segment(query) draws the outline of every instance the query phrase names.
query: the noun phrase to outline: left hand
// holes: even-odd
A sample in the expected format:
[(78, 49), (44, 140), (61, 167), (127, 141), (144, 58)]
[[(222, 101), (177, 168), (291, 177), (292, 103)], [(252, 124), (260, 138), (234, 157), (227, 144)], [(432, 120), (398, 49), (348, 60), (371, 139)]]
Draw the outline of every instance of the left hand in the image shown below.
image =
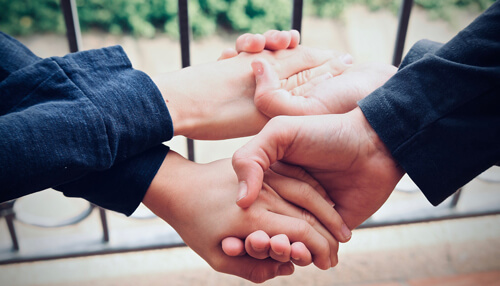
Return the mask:
[(223, 139), (253, 135), (260, 131), (269, 118), (263, 114), (255, 107), (253, 99), (255, 92), (255, 81), (250, 63), (257, 57), (264, 58), (269, 62), (281, 80), (281, 85), (286, 89), (291, 89), (304, 83), (317, 75), (329, 72), (334, 75), (342, 73), (347, 66), (339, 60), (341, 53), (333, 51), (326, 51), (299, 46), (293, 49), (280, 50), (275, 52), (267, 51), (257, 54), (241, 53), (236, 57), (213, 63), (191, 67), (165, 75), (159, 76), (153, 79), (159, 88), (169, 109), (173, 122), (175, 135), (182, 135), (194, 139)]

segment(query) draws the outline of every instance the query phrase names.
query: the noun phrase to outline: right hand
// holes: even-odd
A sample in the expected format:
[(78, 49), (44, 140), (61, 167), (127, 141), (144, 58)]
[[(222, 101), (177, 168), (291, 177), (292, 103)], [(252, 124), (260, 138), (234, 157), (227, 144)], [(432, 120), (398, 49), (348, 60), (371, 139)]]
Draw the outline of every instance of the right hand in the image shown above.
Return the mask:
[[(340, 217), (320, 193), (304, 182), (283, 176), (273, 171), (266, 172), (266, 182), (258, 199), (253, 206), (243, 210), (234, 204), (233, 196), (238, 188), (237, 176), (232, 169), (230, 160), (222, 160), (207, 164), (198, 164), (185, 159), (171, 150), (164, 161), (145, 195), (143, 203), (161, 218), (170, 224), (190, 247), (209, 263), (215, 270), (240, 276), (255, 282), (262, 282), (277, 275), (290, 275), (293, 271), (293, 265), (277, 256), (278, 262), (271, 259), (259, 260), (246, 255), (235, 257), (225, 255), (221, 247), (221, 241), (228, 236), (243, 238), (260, 229), (272, 236), (285, 233), (292, 242), (302, 242), (311, 251), (314, 264), (322, 269), (327, 269), (337, 264), (338, 243), (323, 224), (334, 229), (339, 228), (342, 221)], [(312, 215), (289, 202), (306, 207), (313, 205), (324, 206), (313, 214), (322, 220), (323, 225)], [(283, 198), (276, 193), (275, 188), (286, 188), (282, 193)]]
[(259, 110), (271, 118), (280, 115), (307, 115), (336, 114), (345, 113), (354, 109), (357, 105), (357, 101), (363, 98), (385, 83), (388, 79), (394, 75), (397, 70), (394, 66), (386, 64), (377, 63), (355, 64), (349, 67), (341, 74), (334, 76), (328, 73), (316, 77), (305, 83), (290, 90), (282, 89), (278, 76), (269, 63), (264, 59), (257, 59), (252, 62), (252, 66), (257, 83), (256, 87), (255, 104)]
[(238, 55), (240, 52), (253, 53), (261, 53), (264, 49), (267, 50), (274, 51), (286, 49), (292, 49), (298, 46), (300, 39), (300, 33), (296, 30), (285, 31), (269, 30), (262, 35), (260, 34), (253, 34), (247, 33), (239, 36), (236, 41), (235, 48), (236, 49), (230, 48), (224, 50), (218, 60), (228, 59)]
[(350, 229), (355, 228), (368, 218), (385, 202), (404, 173), (368, 122), (359, 108), (355, 109), (345, 114), (290, 117), (285, 116), (273, 118), (260, 133), (233, 155), (233, 166), (240, 182), (240, 200), (236, 203), (243, 208), (250, 206), (258, 194), (262, 181), (263, 173), (273, 163), (280, 160), (287, 163), (301, 166), (324, 187), (344, 221)]

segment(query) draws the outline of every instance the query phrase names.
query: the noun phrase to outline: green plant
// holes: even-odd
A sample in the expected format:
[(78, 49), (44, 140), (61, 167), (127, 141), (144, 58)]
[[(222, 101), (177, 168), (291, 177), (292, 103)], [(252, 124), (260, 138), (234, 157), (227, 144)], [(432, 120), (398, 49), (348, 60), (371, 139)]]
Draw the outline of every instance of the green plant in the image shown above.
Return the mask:
[[(158, 32), (165, 32), (174, 37), (178, 36), (177, 0), (77, 0), (81, 30), (97, 29), (116, 34), (128, 33), (138, 36), (152, 37)], [(189, 8), (190, 24), (195, 37), (213, 34), (219, 28), (240, 33), (245, 32), (257, 32), (261, 33), (269, 29), (289, 29), (290, 25), (292, 0), (188, 0)], [(0, 0), (0, 30), (13, 35), (24, 35), (42, 32), (52, 32), (61, 33), (65, 31), (59, 0), (39, 0), (35, 1), (27, 0)], [(305, 1), (306, 11), (311, 11), (313, 15), (324, 17), (338, 17), (347, 6), (354, 3), (359, 3), (367, 6), (372, 10), (387, 9), (396, 12), (400, 4), (401, 0), (309, 0)], [(415, 4), (428, 10), (438, 17), (446, 19), (450, 17), (448, 12), (451, 7), (464, 7), (475, 6), (483, 10), (496, 0), (415, 0)]]

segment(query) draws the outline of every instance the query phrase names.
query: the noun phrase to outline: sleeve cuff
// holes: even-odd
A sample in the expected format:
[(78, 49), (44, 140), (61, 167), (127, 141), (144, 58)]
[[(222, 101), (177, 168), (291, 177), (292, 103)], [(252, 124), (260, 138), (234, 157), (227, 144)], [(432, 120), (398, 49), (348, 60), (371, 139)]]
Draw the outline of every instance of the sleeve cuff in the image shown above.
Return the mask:
[(128, 216), (132, 214), (142, 201), (153, 179), (157, 173), (161, 165), (169, 150), (168, 146), (159, 145), (114, 166), (110, 169), (105, 171), (91, 173), (75, 181), (55, 187), (55, 189), (63, 192), (66, 196), (73, 197), (81, 197), (95, 204), (107, 209), (122, 213)]
[(172, 120), (160, 91), (148, 75), (138, 70), (133, 69), (128, 57), (120, 46), (111, 47), (70, 54), (62, 58), (56, 57), (52, 58), (66, 73), (68, 77), (88, 98), (94, 105), (102, 117), (104, 122), (111, 156), (120, 161), (139, 153), (162, 142), (170, 140), (173, 136), (173, 127)]

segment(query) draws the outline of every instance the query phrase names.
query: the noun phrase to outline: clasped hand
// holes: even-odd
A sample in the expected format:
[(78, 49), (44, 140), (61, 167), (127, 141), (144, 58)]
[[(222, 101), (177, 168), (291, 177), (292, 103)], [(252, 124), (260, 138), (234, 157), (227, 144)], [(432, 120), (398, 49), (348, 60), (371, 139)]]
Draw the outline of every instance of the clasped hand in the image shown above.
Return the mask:
[[(313, 263), (323, 270), (337, 265), (338, 241), (345, 242), (350, 239), (350, 230), (359, 224), (374, 207), (364, 209), (366, 201), (352, 202), (359, 194), (340, 191), (360, 173), (353, 152), (342, 153), (360, 146), (363, 140), (371, 138), (369, 132), (348, 144), (330, 146), (325, 153), (319, 149), (345, 135), (342, 127), (349, 125), (349, 120), (338, 120), (325, 114), (319, 121), (311, 117), (273, 117), (284, 114), (291, 115), (343, 113), (354, 109), (358, 100), (386, 81), (395, 72), (393, 67), (381, 65), (352, 65), (350, 56), (336, 52), (316, 50), (298, 46), (298, 33), (270, 31), (263, 36), (244, 35), (238, 39), (235, 50), (226, 50), (217, 63), (189, 68), (154, 79), (163, 95), (172, 117), (175, 133), (195, 139), (221, 139), (252, 135), (264, 128), (253, 140), (233, 156), (234, 174), (229, 159), (202, 165), (187, 161), (173, 151), (169, 152), (146, 194), (144, 202), (150, 209), (174, 227), (188, 245), (209, 263), (216, 270), (237, 275), (255, 282), (261, 282), (279, 275), (289, 275), (294, 271), (292, 262), (301, 266)], [(368, 156), (374, 151), (366, 147), (362, 153)], [(397, 170), (392, 180), (400, 176), (401, 171)], [(343, 178), (353, 165), (356, 169)], [(294, 167), (277, 161), (281, 161), (305, 168)], [(238, 193), (238, 207), (233, 201)], [(241, 52), (261, 52), (255, 54)]]

